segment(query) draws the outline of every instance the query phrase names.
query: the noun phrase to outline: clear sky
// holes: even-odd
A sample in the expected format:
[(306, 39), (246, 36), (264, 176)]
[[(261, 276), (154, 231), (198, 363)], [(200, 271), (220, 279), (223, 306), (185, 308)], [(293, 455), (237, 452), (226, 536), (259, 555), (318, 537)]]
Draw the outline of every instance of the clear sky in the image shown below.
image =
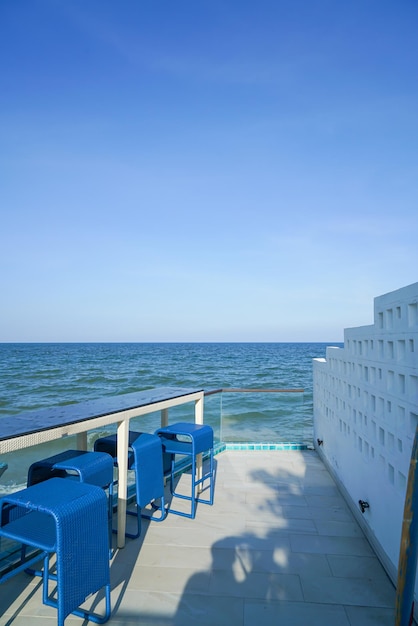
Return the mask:
[(412, 0), (0, 0), (0, 341), (343, 341), (343, 328), (373, 323), (373, 297), (418, 281), (418, 2)]

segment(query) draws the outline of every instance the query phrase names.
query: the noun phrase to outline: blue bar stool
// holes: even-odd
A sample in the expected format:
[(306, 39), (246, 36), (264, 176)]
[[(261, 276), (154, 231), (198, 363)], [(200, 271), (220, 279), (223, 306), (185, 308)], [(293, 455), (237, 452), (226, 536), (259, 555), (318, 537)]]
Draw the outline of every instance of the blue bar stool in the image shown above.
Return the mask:
[[(105, 437), (102, 437), (96, 440), (94, 444), (94, 450), (100, 452), (104, 452), (111, 455), (113, 459), (115, 466), (117, 467), (117, 434), (113, 434)], [(128, 469), (132, 469), (134, 462), (134, 455), (132, 445), (135, 440), (144, 433), (141, 432), (133, 431), (129, 430), (128, 453)]]
[[(97, 439), (94, 445), (94, 450), (109, 453), (113, 458), (116, 467), (118, 465), (117, 458), (117, 434), (107, 436)], [(142, 435), (147, 433), (129, 430), (128, 449), (128, 469), (134, 469), (133, 465), (135, 461), (134, 456), (133, 443)], [(163, 471), (164, 475), (170, 475), (172, 455), (167, 454), (163, 452)]]
[(29, 467), (27, 483), (28, 487), (39, 483), (54, 477), (69, 478), (77, 479), (81, 482), (91, 484), (108, 490), (109, 494), (108, 503), (109, 541), (110, 549), (112, 544), (111, 534), (112, 530), (113, 502), (113, 459), (108, 454), (97, 452), (90, 452), (78, 450), (67, 450), (50, 457), (35, 462)]
[[(177, 514), (185, 517), (194, 518), (196, 511), (196, 503), (198, 502), (212, 505), (214, 498), (214, 473), (213, 450), (213, 430), (210, 426), (184, 422), (179, 422), (156, 430), (155, 434), (161, 438), (164, 452), (171, 455), (170, 490), (173, 496), (191, 501), (191, 512), (187, 513), (169, 508), (169, 512)], [(191, 466), (191, 496), (176, 493), (174, 489), (175, 455), (183, 455), (190, 458)], [(197, 466), (196, 465), (196, 456), (209, 451), (209, 470), (199, 478), (196, 477)], [(209, 499), (204, 499), (196, 495), (196, 488), (207, 480), (209, 480)]]
[[(103, 489), (90, 484), (58, 478), (53, 478), (1, 498), (0, 504), (0, 535), (27, 546), (30, 546), (42, 552), (24, 561), (11, 571), (7, 572), (0, 580), (4, 582), (40, 559), (44, 559), (43, 576), (43, 603), (57, 609), (58, 626), (64, 626), (64, 619), (71, 614), (98, 623), (104, 623), (109, 619), (111, 611), (110, 596), (110, 572), (108, 554), (107, 511), (107, 500)], [(89, 596), (97, 592), (105, 587), (105, 614), (101, 615), (78, 608)], [(53, 599), (48, 593), (48, 583), (50, 579), (57, 581), (57, 599)], [(56, 576), (49, 573), (50, 555), (56, 552)], [(11, 517), (3, 514), (3, 510), (11, 507), (19, 512)]]
[[(127, 510), (127, 514), (137, 517), (137, 533), (125, 533), (128, 538), (137, 538), (141, 532), (141, 518), (159, 522), (165, 520), (166, 514), (164, 491), (164, 480), (162, 447), (160, 439), (155, 435), (129, 431), (128, 469), (135, 471), (135, 485), (136, 511)], [(95, 451), (110, 454), (114, 459), (115, 466), (117, 462), (117, 435), (111, 435), (107, 437), (97, 439), (94, 445)], [(150, 503), (154, 511), (159, 511), (159, 515), (141, 513), (142, 509)]]

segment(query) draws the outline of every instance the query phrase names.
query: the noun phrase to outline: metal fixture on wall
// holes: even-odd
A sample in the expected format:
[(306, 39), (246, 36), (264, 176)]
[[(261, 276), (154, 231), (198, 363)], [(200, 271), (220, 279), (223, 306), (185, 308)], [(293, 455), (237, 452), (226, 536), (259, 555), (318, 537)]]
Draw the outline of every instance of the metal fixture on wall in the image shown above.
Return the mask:
[(367, 508), (370, 508), (370, 506), (368, 502), (363, 500), (359, 500), (359, 504), (361, 512), (364, 513)]

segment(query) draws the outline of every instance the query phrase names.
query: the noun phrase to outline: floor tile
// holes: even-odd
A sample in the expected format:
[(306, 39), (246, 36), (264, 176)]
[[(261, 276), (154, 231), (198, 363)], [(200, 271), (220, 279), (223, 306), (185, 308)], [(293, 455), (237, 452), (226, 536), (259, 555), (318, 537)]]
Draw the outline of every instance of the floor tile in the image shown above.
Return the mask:
[[(259, 624), (266, 626), (393, 626), (395, 593), (393, 586), (327, 471), (314, 451), (257, 451), (225, 451), (217, 456), (217, 479), (214, 506), (198, 505), (195, 520), (171, 514), (161, 523), (143, 521), (141, 538), (128, 540), (124, 549), (116, 550), (111, 563), (112, 597), (113, 612), (108, 626), (253, 626)], [(56, 624), (56, 610), (42, 605), (40, 580), (22, 574), (2, 586), (0, 598), (0, 626), (47, 626)], [(65, 626), (83, 626), (85, 621), (69, 615)], [(87, 602), (94, 607), (98, 598), (94, 596)], [(98, 608), (103, 604), (100, 594)]]
[(253, 626), (260, 623), (264, 626), (343, 626), (351, 626), (346, 613), (344, 607), (309, 603), (267, 603), (246, 601), (245, 605), (244, 614), (244, 622), (243, 626)]

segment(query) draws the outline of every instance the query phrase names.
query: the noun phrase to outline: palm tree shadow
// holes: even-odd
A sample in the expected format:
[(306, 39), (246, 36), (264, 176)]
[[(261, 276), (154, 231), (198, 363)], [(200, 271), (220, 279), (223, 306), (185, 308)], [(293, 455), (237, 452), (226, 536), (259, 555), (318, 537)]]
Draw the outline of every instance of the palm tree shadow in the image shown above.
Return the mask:
[(225, 622), (224, 611), (231, 612), (230, 621), (235, 624), (243, 624), (243, 609), (246, 598), (265, 603), (302, 600), (302, 592), (296, 576), (288, 576), (292, 571), (290, 560), (290, 546), (287, 534), (287, 521), (283, 514), (282, 500), (300, 496), (302, 492), (300, 481), (290, 470), (278, 469), (272, 472), (261, 467), (251, 472), (249, 479), (260, 486), (258, 495), (245, 512), (251, 530), (245, 530), (241, 533), (228, 535), (225, 523), (225, 533), (211, 545), (211, 564), (209, 568), (198, 572), (190, 577), (183, 591), (173, 622), (173, 626), (189, 626), (205, 616), (207, 622), (209, 612), (213, 623), (220, 621)]

